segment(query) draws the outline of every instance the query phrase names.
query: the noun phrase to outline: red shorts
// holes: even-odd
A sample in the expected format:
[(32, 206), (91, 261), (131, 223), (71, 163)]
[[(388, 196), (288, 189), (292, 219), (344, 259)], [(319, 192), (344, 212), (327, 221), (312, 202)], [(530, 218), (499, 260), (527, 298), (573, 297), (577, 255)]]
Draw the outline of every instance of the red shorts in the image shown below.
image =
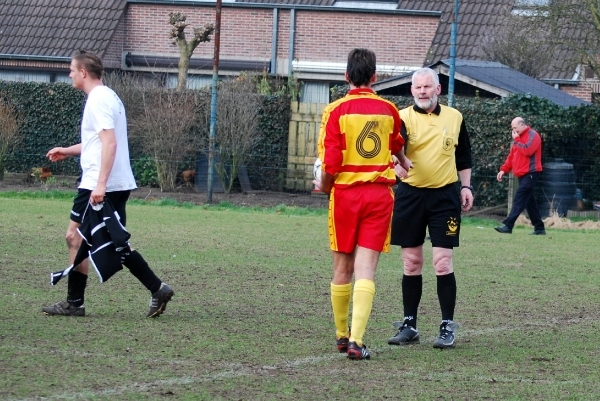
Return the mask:
[(394, 201), (394, 193), (388, 184), (364, 184), (343, 188), (333, 188), (330, 196), (328, 217), (330, 246), (333, 251), (352, 253), (357, 245), (362, 247), (381, 252), (388, 252), (390, 245), (390, 230)]

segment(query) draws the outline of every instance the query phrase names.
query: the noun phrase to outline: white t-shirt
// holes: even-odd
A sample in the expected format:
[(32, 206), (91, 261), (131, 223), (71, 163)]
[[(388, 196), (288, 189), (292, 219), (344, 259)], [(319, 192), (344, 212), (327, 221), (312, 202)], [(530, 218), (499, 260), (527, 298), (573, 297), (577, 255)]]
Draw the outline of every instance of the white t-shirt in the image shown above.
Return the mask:
[(81, 127), (81, 150), (80, 161), (83, 172), (79, 188), (94, 190), (97, 185), (100, 170), (102, 145), (99, 134), (103, 129), (114, 129), (117, 145), (115, 159), (107, 184), (107, 192), (130, 190), (135, 189), (136, 185), (130, 163), (128, 145), (127, 125), (124, 106), (118, 96), (112, 89), (102, 85), (94, 88), (88, 95), (84, 109)]

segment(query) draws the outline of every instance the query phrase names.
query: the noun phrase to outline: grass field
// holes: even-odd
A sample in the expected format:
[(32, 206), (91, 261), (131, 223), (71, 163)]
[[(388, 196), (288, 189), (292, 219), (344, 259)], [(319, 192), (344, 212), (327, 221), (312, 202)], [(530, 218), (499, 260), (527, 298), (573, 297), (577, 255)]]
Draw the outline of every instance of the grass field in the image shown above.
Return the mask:
[(86, 295), (86, 318), (49, 317), (41, 314), (41, 307), (65, 299), (66, 280), (51, 288), (49, 274), (66, 266), (66, 248), (63, 237), (71, 204), (69, 198), (30, 199), (0, 194), (0, 272), (2, 276), (0, 335), (0, 400), (374, 400), (388, 399), (447, 400), (507, 399), (514, 400), (600, 400), (600, 339), (600, 281), (598, 254), (600, 231), (548, 229), (547, 237), (527, 235), (532, 229), (516, 228), (511, 236), (494, 232), (495, 221), (467, 220), (462, 227), (461, 246), (454, 255), (459, 294), (455, 318), (461, 325), (455, 350), (432, 349), (440, 318), (428, 243), (423, 298), (419, 312), (420, 344), (406, 347), (387, 346), (387, 338), (396, 333), (390, 323), (401, 318), (400, 287), (400, 248), (382, 256), (376, 279), (377, 292), (365, 340), (372, 352), (371, 361), (350, 361), (336, 352), (329, 296), (331, 257), (328, 247), (325, 212), (281, 207), (263, 210), (217, 207), (129, 204), (128, 224), (133, 244), (177, 294), (159, 319), (145, 319), (150, 294), (125, 270), (101, 285), (92, 272)]

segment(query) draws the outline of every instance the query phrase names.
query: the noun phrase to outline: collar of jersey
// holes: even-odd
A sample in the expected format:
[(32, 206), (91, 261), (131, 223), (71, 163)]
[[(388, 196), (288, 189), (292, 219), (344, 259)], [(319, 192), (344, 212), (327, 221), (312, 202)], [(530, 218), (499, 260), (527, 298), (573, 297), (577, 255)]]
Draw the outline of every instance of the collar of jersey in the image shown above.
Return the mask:
[(348, 93), (349, 95), (368, 94), (374, 94), (374, 91), (370, 88), (354, 88), (356, 89), (351, 89)]
[[(430, 114), (416, 105), (413, 105), (413, 107), (414, 111), (415, 111), (422, 114)], [(433, 114), (438, 115), (440, 114), (441, 110), (439, 103), (437, 103), (435, 108), (432, 112)]]

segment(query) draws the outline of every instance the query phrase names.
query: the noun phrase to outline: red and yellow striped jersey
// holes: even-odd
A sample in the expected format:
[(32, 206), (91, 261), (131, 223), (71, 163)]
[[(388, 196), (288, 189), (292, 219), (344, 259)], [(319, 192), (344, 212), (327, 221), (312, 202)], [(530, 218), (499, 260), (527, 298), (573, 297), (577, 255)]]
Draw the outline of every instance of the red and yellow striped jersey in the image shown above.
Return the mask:
[(378, 96), (369, 88), (351, 89), (346, 96), (328, 105), (324, 111), (320, 129), (318, 146), (319, 158), (323, 161), (322, 169), (335, 177), (334, 187), (345, 187), (370, 182), (394, 185), (396, 181), (392, 159), (392, 155), (400, 152), (404, 144), (404, 140), (400, 134), (401, 122), (398, 110), (394, 104)]

